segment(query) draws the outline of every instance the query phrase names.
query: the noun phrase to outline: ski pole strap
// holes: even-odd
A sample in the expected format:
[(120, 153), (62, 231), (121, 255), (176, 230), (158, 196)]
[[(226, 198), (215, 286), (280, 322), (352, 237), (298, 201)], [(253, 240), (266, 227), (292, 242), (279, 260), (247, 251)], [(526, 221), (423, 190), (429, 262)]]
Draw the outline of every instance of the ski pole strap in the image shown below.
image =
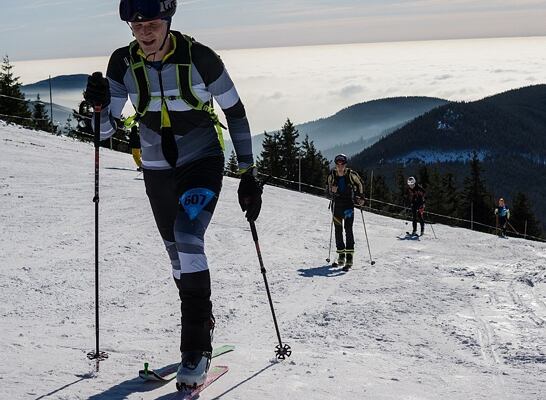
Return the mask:
[(94, 121), (95, 125), (94, 134), (94, 145), (97, 149), (100, 145), (100, 127), (101, 117), (102, 105), (98, 104), (94, 106)]

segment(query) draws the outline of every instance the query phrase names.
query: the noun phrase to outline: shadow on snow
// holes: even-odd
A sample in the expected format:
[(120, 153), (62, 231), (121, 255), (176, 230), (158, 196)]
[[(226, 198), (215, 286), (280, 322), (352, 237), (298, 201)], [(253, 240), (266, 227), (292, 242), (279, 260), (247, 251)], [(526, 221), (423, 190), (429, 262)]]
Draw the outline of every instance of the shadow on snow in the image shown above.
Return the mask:
[(298, 271), (300, 276), (307, 277), (321, 276), (330, 277), (345, 275), (346, 272), (341, 270), (341, 268), (336, 268), (330, 265), (325, 265), (320, 267), (315, 267), (307, 269), (299, 269)]
[(53, 395), (67, 388), (80, 382), (84, 380), (93, 378), (95, 374), (89, 373), (91, 374), (75, 375), (79, 378), (75, 381), (65, 385), (48, 393), (38, 397), (34, 400), (39, 400)]
[[(169, 383), (170, 382), (154, 382), (150, 381), (146, 382), (137, 377), (120, 383), (110, 388), (103, 392), (90, 397), (89, 400), (126, 400), (131, 394), (149, 392)], [(250, 376), (239, 382), (234, 385), (215, 398), (215, 399), (219, 399), (241, 386), (278, 363), (275, 360)], [(156, 400), (180, 399), (180, 392), (177, 391), (171, 381), (173, 388), (172, 392), (161, 396)], [(170, 366), (164, 367), (169, 369)]]

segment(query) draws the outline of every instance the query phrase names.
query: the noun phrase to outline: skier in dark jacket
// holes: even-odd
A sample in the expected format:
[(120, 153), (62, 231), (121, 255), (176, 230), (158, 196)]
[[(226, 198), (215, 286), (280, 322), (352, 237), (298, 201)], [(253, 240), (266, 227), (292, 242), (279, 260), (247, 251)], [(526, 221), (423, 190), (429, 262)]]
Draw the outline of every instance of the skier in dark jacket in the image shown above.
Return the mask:
[(215, 321), (212, 312), (210, 275), (207, 258), (204, 251), (204, 235), (213, 215), (221, 189), (224, 165), (222, 129), (211, 103), (214, 97), (225, 115), (238, 160), (241, 179), (238, 191), (239, 203), (249, 221), (255, 221), (260, 213), (262, 189), (256, 178), (249, 125), (244, 108), (233, 83), (219, 56), (208, 47), (179, 32), (170, 30), (171, 20), (176, 10), (177, 0), (120, 0), (120, 18), (128, 23), (135, 39), (130, 45), (116, 50), (110, 57), (106, 79), (98, 72), (89, 77), (85, 97), (90, 103), (102, 105), (100, 132), (102, 141), (116, 132), (115, 118), (119, 119), (128, 96), (138, 114), (128, 119), (128, 125), (138, 120), (142, 145), (142, 166), (146, 190), (155, 220), (172, 265), (172, 271), (181, 302), (181, 361), (177, 374), (177, 385), (200, 385), (205, 381), (210, 364), (212, 347), (212, 333)]
[(131, 152), (136, 165), (137, 165), (137, 171), (142, 171), (142, 166), (141, 145), (140, 138), (137, 125), (135, 125), (130, 129), (129, 142), (129, 147), (131, 148)]
[(413, 228), (412, 235), (417, 235), (417, 222), (419, 222), (421, 230), (420, 233), (422, 236), (424, 233), (425, 223), (424, 219), (425, 199), (426, 193), (423, 187), (416, 183), (416, 179), (413, 177), (409, 177), (407, 181), (408, 187), (408, 199), (411, 206), (412, 218), (412, 224)]
[[(336, 247), (338, 256), (336, 265), (343, 266), (344, 270), (348, 270), (353, 265), (354, 247), (353, 223), (354, 221), (354, 209), (355, 203), (361, 207), (364, 203), (364, 185), (358, 173), (346, 167), (347, 163), (347, 155), (340, 154), (335, 157), (335, 168), (329, 175), (327, 181), (327, 190), (332, 199), (333, 215), (333, 219), (335, 230)], [(343, 227), (345, 230), (346, 241), (343, 240)]]
[(498, 202), (498, 206), (496, 207), (494, 212), (497, 220), (497, 227), (500, 227), (501, 231), (499, 236), (506, 237), (506, 233), (508, 221), (510, 217), (510, 211), (506, 205), (504, 199), (500, 198)]

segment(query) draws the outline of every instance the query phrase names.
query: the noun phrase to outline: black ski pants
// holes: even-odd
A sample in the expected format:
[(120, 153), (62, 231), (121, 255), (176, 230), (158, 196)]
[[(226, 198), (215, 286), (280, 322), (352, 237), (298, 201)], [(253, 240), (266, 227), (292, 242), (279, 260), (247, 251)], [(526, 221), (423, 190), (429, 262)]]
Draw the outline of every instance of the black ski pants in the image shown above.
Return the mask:
[[(335, 232), (336, 245), (337, 251), (346, 250), (354, 250), (354, 237), (353, 233), (354, 211), (354, 207), (352, 203), (349, 204), (341, 202), (336, 202), (334, 205), (334, 211), (333, 216)], [(345, 243), (343, 236), (343, 228), (345, 231)]]
[[(170, 170), (152, 170), (144, 169), (143, 173), (147, 193), (156, 223), (171, 261), (173, 274), (181, 302), (181, 351), (212, 351), (211, 337), (214, 321), (212, 312), (210, 275), (206, 256), (204, 252), (204, 236), (213, 214), (221, 190), (224, 165), (224, 157), (209, 157)], [(192, 220), (178, 199), (186, 192), (200, 188), (207, 189), (215, 193), (211, 199)]]
[(501, 229), (502, 235), (505, 236), (506, 234), (507, 228), (507, 224), (508, 220), (506, 216), (500, 216), (499, 214), (498, 218), (499, 226)]
[(417, 232), (417, 222), (419, 222), (421, 229), (422, 233), (424, 230), (425, 225), (424, 216), (424, 206), (422, 205), (420, 206), (412, 206), (411, 210), (412, 212), (412, 222), (413, 232)]

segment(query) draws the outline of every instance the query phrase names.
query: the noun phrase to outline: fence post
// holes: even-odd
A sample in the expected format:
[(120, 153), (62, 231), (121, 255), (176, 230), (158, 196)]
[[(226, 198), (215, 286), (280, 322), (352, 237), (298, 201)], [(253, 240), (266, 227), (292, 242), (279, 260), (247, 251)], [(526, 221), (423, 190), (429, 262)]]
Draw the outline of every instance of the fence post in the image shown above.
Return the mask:
[(299, 153), (298, 158), (298, 191), (301, 192), (301, 156)]
[(473, 216), (473, 202), (471, 202), (471, 230), (473, 230), (473, 221), (474, 223)]
[(49, 74), (49, 86), (50, 104), (50, 114), (51, 129), (53, 130), (54, 123), (53, 116), (52, 97), (52, 90), (51, 77)]
[(374, 172), (372, 169), (371, 173), (370, 186), (370, 203), (369, 208), (371, 209), (374, 207), (372, 207), (373, 189), (373, 178)]

